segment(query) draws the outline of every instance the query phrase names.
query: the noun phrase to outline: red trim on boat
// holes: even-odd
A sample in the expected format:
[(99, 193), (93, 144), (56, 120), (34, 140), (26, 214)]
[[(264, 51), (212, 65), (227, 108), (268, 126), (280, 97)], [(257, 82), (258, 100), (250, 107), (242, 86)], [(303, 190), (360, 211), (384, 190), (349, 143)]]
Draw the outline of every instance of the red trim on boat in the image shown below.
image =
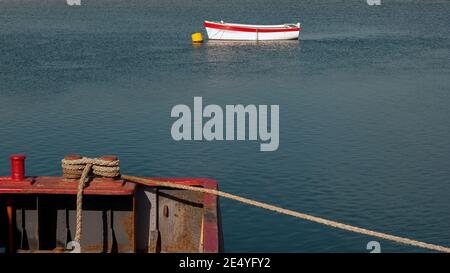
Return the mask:
[[(70, 182), (65, 181), (63, 177), (52, 177), (48, 176), (34, 177), (27, 177), (22, 181), (14, 181), (9, 177), (0, 176), (0, 198), (4, 194), (61, 194), (76, 195), (77, 191), (78, 183)], [(218, 205), (218, 196), (211, 194), (203, 193), (203, 206), (204, 210), (202, 231), (203, 237), (203, 248), (200, 252), (211, 253), (223, 252), (222, 232), (220, 224), (220, 209)], [(95, 182), (94, 179), (84, 191), (85, 195), (133, 195), (137, 184), (125, 181), (121, 183), (117, 181), (107, 182)], [(207, 189), (218, 190), (218, 183), (214, 180), (203, 178), (149, 178), (156, 180), (167, 181), (190, 186), (200, 186)]]
[(287, 28), (253, 28), (247, 27), (231, 26), (222, 24), (218, 24), (214, 23), (204, 22), (204, 26), (210, 28), (226, 30), (232, 31), (249, 32), (258, 32), (262, 33), (263, 32), (267, 33), (274, 32), (284, 32), (299, 31), (302, 29), (297, 27)]

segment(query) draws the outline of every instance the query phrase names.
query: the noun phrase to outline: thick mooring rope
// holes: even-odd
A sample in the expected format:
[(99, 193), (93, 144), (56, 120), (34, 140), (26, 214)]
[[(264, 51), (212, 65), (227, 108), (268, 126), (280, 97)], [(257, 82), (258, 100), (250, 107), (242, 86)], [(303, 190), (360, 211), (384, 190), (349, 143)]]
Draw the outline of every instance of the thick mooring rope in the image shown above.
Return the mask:
[(90, 158), (84, 157), (66, 158), (61, 161), (62, 165), (64, 179), (75, 179), (79, 178), (76, 203), (76, 231), (74, 241), (81, 243), (82, 225), (83, 191), (87, 182), (88, 182), (91, 171), (95, 175), (102, 177), (107, 177), (112, 178), (120, 176), (119, 160), (115, 159), (107, 160), (100, 158)]
[(82, 172), (87, 164), (92, 164), (93, 174), (103, 177), (118, 177), (120, 174), (119, 160), (107, 160), (100, 158), (93, 158), (84, 157), (77, 159), (62, 159), (61, 164), (62, 162), (63, 175), (65, 178), (72, 179), (76, 179), (80, 178)]
[(423, 242), (403, 237), (396, 236), (366, 229), (314, 216), (290, 210), (264, 203), (253, 200), (228, 193), (216, 190), (183, 185), (171, 182), (148, 179), (134, 176), (122, 175), (122, 179), (144, 185), (150, 186), (154, 186), (156, 185), (165, 187), (174, 188), (212, 194), (234, 200), (250, 205), (262, 208), (309, 221), (340, 229), (362, 234), (388, 240), (404, 244), (431, 250), (450, 253), (450, 248), (438, 245)]
[[(126, 175), (122, 175), (121, 178), (128, 181), (147, 186), (154, 186), (156, 185), (166, 187), (193, 191), (211, 194), (234, 200), (250, 205), (262, 208), (309, 221), (332, 227), (356, 233), (362, 234), (413, 246), (436, 251), (450, 253), (450, 248), (438, 245), (423, 242), (403, 237), (396, 236), (384, 233), (366, 229), (334, 221), (302, 213), (260, 202), (221, 191), (179, 184), (173, 182), (167, 181), (156, 180)], [(119, 160), (116, 159), (110, 160), (83, 157), (74, 159), (62, 159), (63, 174), (66, 179), (79, 179), (77, 195), (76, 222), (76, 232), (74, 241), (81, 243), (82, 225), (82, 217), (83, 191), (92, 171), (94, 175), (105, 177), (119, 177), (120, 173)]]
[(89, 163), (87, 164), (86, 164), (79, 181), (77, 193), (76, 206), (76, 231), (74, 239), (75, 242), (81, 243), (82, 221), (82, 214), (83, 196), (83, 192), (85, 185), (88, 180), (88, 175), (91, 170), (93, 164)]

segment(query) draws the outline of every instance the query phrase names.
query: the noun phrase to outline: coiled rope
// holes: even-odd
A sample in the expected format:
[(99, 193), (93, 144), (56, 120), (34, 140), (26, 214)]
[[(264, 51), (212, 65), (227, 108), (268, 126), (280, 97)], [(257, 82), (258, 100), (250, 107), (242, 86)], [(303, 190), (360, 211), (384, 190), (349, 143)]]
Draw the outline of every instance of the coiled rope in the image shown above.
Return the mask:
[(92, 169), (92, 174), (102, 177), (114, 178), (120, 176), (119, 160), (115, 157), (107, 156), (100, 158), (91, 158), (75, 156), (69, 156), (64, 158), (61, 162), (63, 173), (63, 177), (66, 179), (79, 179), (76, 202), (76, 229), (74, 241), (81, 243), (82, 223), (83, 191), (88, 180)]
[[(122, 179), (128, 181), (147, 186), (154, 186), (156, 185), (171, 188), (181, 189), (210, 194), (230, 199), (253, 206), (258, 207), (320, 224), (348, 231), (391, 241), (403, 244), (431, 250), (442, 252), (450, 253), (450, 248), (448, 247), (423, 242), (403, 237), (388, 234), (354, 226), (302, 213), (261, 202), (253, 200), (236, 195), (217, 190), (202, 188), (179, 184), (173, 182), (150, 179), (126, 175), (121, 175)], [(82, 194), (90, 172), (92, 167), (94, 175), (108, 177), (116, 177), (120, 176), (119, 160), (115, 158), (106, 158), (109, 160), (82, 157), (84, 158), (66, 158), (62, 160), (62, 164), (64, 177), (69, 179), (80, 178), (78, 187), (77, 200), (77, 207), (76, 230), (75, 241), (80, 243), (81, 237), (82, 211)]]
[(112, 156), (105, 156), (101, 158), (92, 158), (76, 156), (68, 156), (61, 160), (62, 165), (63, 173), (64, 178), (71, 179), (78, 179), (81, 175), (87, 164), (91, 164), (92, 166), (93, 174), (103, 177), (109, 177), (111, 178), (120, 176), (120, 172), (119, 161), (116, 157)]

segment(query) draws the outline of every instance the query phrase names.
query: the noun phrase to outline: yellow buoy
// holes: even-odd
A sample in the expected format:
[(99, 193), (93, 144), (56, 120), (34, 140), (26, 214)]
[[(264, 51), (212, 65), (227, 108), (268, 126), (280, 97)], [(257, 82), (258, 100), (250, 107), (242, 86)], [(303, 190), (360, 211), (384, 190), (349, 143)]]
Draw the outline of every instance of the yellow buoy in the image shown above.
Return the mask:
[(203, 42), (203, 38), (201, 33), (193, 33), (191, 36), (193, 44), (194, 43), (201, 43)]

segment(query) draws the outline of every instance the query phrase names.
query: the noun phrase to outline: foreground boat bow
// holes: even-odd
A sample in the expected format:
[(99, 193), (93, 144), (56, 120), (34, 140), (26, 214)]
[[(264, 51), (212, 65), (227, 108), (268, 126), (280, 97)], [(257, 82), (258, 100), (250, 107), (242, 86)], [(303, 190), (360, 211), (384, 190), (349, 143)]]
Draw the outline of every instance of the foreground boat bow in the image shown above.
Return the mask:
[[(91, 173), (87, 184), (83, 190), (82, 209), (82, 229), (78, 252), (89, 253), (120, 253), (197, 252), (217, 253), (223, 251), (223, 246), (220, 216), (220, 209), (217, 196), (209, 194), (170, 188), (154, 185), (141, 185), (119, 178), (107, 178)], [(12, 164), (11, 176), (0, 176), (0, 252), (17, 253), (47, 253), (66, 252), (74, 246), (74, 237), (77, 231), (77, 195), (79, 184), (78, 179), (67, 178), (74, 173), (63, 170), (63, 177), (55, 176), (26, 176), (24, 169), (25, 155), (16, 155), (11, 157)], [(203, 178), (157, 178), (152, 181), (169, 181), (176, 184), (199, 187), (217, 191), (217, 181)]]

